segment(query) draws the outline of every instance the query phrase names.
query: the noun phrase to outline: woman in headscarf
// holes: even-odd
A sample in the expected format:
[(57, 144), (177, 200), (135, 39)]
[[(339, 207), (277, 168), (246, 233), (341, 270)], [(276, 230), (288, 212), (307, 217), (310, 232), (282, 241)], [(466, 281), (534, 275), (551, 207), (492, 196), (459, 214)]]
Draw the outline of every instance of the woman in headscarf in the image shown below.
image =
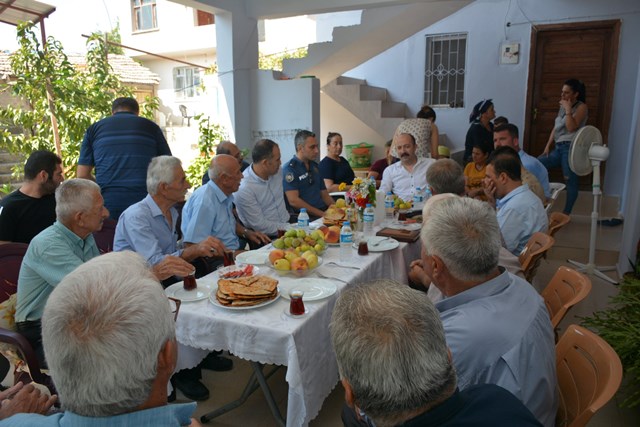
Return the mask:
[(482, 145), (485, 149), (484, 151), (489, 154), (493, 151), (493, 123), (491, 122), (496, 116), (494, 105), (491, 99), (486, 99), (476, 104), (473, 109), (469, 120), (471, 124), (466, 135), (465, 146), (465, 151), (463, 159), (465, 164), (472, 161), (472, 151), (474, 146)]

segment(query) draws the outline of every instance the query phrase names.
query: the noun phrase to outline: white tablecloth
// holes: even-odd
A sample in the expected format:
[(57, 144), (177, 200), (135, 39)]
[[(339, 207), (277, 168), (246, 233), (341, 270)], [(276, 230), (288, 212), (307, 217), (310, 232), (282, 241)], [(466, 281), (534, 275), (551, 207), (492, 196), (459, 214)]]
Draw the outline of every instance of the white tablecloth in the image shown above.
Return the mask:
[[(287, 414), (287, 426), (305, 426), (317, 415), (324, 401), (338, 381), (338, 371), (334, 353), (331, 346), (328, 326), (337, 296), (347, 284), (336, 281), (338, 292), (325, 300), (304, 303), (310, 313), (301, 318), (291, 318), (285, 314), (290, 302), (282, 297), (270, 305), (249, 310), (231, 310), (213, 305), (208, 300), (182, 303), (176, 325), (176, 333), (180, 346), (178, 369), (194, 367), (211, 350), (228, 350), (240, 358), (263, 363), (287, 366), (286, 380), (289, 386)], [(329, 247), (323, 256), (323, 264), (318, 268), (323, 274), (355, 283), (382, 278), (391, 278), (406, 284), (407, 278), (407, 267), (410, 261), (420, 255), (419, 243), (410, 244), (400, 243), (399, 249), (359, 256), (354, 249), (352, 259), (348, 261), (340, 261), (338, 247)], [(346, 265), (359, 266), (362, 270), (356, 270), (324, 265), (331, 260)], [(217, 283), (216, 272), (198, 280), (200, 285)], [(262, 267), (269, 274), (277, 278), (267, 267)], [(305, 278), (300, 279), (302, 289)]]

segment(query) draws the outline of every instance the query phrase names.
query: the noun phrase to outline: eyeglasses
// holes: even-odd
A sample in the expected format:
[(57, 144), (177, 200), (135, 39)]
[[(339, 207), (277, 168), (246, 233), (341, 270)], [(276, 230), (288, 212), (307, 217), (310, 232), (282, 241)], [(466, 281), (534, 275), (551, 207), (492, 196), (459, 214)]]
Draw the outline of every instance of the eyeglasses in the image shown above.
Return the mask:
[(181, 303), (181, 300), (170, 297), (168, 297), (169, 302), (171, 311), (174, 316), (174, 323), (177, 319)]

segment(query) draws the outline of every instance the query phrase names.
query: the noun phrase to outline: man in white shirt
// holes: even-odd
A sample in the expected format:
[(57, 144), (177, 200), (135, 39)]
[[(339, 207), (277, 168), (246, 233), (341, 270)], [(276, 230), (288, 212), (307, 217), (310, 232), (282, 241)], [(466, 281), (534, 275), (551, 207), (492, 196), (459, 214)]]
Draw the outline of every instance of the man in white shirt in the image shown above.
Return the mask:
[(270, 236), (277, 236), (277, 231), (287, 229), (290, 215), (287, 210), (284, 198), (281, 165), (281, 156), (278, 144), (268, 139), (262, 139), (256, 143), (252, 151), (253, 162), (243, 173), (244, 177), (241, 182), (239, 190), (234, 194), (236, 209), (239, 217), (245, 226)]
[(411, 134), (403, 133), (397, 137), (395, 147), (399, 157), (400, 161), (389, 166), (385, 171), (381, 185), (379, 189), (385, 192), (390, 191), (401, 198), (406, 201), (412, 199), (415, 188), (419, 187), (424, 190), (428, 185), (426, 177), (427, 170), (435, 161), (435, 159), (418, 158), (416, 154), (417, 145), (414, 138)]

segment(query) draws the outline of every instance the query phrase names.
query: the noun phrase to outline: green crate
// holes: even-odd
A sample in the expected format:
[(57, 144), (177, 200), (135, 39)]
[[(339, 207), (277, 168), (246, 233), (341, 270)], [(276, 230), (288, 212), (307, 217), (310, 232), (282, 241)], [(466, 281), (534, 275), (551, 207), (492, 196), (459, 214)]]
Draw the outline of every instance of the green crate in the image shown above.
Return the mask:
[(366, 168), (370, 167), (371, 163), (372, 154), (374, 145), (363, 142), (357, 144), (352, 144), (344, 146), (346, 149), (347, 159), (349, 163), (352, 168)]

